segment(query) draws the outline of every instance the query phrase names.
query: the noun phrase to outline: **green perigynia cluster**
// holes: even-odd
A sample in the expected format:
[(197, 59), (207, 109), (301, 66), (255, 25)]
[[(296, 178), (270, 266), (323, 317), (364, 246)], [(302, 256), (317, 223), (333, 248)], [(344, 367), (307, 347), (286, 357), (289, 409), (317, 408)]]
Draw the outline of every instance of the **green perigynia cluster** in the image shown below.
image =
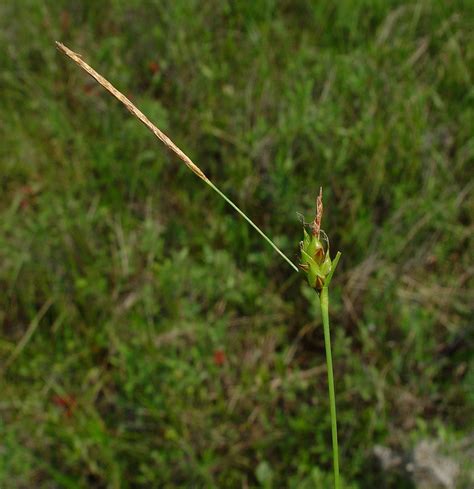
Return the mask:
[(300, 242), (301, 256), (302, 263), (300, 265), (301, 269), (306, 272), (309, 284), (313, 288), (320, 292), (324, 285), (326, 279), (330, 273), (332, 268), (332, 263), (329, 252), (329, 245), (328, 243), (326, 249), (320, 237), (316, 234), (309, 234), (304, 228), (304, 238), (302, 242)]

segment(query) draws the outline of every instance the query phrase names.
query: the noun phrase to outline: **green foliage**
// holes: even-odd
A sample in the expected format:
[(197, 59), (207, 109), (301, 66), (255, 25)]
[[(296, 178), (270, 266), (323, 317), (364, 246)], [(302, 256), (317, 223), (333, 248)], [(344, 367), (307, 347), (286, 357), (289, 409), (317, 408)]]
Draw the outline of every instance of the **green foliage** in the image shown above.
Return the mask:
[[(70, 46), (126, 93), (296, 262), (301, 227), (295, 212), (313, 213), (318, 186), (324, 187), (324, 228), (330, 233), (332, 249), (344, 252), (331, 286), (331, 318), (341, 457), (346, 487), (372, 487), (371, 448), (376, 442), (409, 447), (414, 433), (435, 431), (440, 424), (457, 436), (473, 428), (472, 296), (472, 166), (474, 157), (473, 8), (469, 2), (235, 1), (118, 1), (93, 2), (6, 0), (0, 6), (0, 168), (2, 195), (0, 206), (0, 487), (328, 487), (332, 481), (329, 415), (321, 319), (314, 305), (314, 292), (223, 201), (171, 155), (115, 101), (54, 49), (55, 39)], [(37, 324), (32, 336), (4, 371), (22, 337)]]

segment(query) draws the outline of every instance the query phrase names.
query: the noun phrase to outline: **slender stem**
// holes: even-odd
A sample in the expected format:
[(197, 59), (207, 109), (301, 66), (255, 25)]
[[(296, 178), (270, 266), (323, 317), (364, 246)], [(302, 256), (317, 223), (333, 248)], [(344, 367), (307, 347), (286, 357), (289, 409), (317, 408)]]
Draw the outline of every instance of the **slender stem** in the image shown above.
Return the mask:
[(296, 272), (300, 272), (298, 268), (254, 222), (235, 204), (213, 184), (200, 168), (165, 134), (148, 119), (145, 114), (138, 109), (126, 96), (117, 89), (106, 79), (85, 62), (80, 55), (71, 50), (61, 43), (57, 42), (56, 44), (59, 50), (64, 53), (99, 83), (104, 88), (123, 104), (127, 109), (131, 113), (141, 122), (169, 149), (177, 155), (186, 165), (193, 172), (213, 189), (245, 219), (280, 255)]
[(297, 273), (299, 270), (294, 264), (276, 245), (247, 215), (232, 201), (222, 192), (209, 180), (206, 180), (206, 183), (220, 196), (232, 207), (260, 234), (273, 248)]
[(336, 411), (335, 394), (333, 370), (332, 359), (330, 334), (329, 321), (329, 315), (328, 311), (329, 307), (329, 298), (328, 289), (326, 286), (322, 288), (320, 296), (320, 304), (323, 323), (326, 355), (328, 382), (332, 434), (333, 456), (334, 479), (335, 489), (340, 489), (339, 472), (339, 460), (338, 447), (337, 428)]

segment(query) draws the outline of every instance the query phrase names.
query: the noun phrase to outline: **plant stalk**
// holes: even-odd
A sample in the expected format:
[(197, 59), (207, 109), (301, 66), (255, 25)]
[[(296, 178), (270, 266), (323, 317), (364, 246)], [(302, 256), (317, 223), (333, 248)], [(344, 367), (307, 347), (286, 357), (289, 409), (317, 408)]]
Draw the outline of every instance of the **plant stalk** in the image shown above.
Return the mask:
[(71, 50), (61, 43), (56, 42), (58, 49), (66, 55), (92, 77), (105, 89), (123, 104), (132, 115), (133, 115), (149, 129), (163, 144), (180, 158), (185, 163), (187, 167), (208, 185), (241, 215), (280, 256), (298, 273), (299, 269), (277, 246), (242, 210), (221, 191), (217, 188), (197, 165), (165, 134), (148, 119), (145, 114), (138, 109), (125, 95), (118, 90), (106, 79), (85, 62), (80, 55)]
[(276, 245), (247, 215), (230, 199), (221, 191), (209, 180), (205, 182), (222, 198), (250, 224), (260, 235), (296, 272), (299, 272), (299, 270), (294, 264)]
[(329, 298), (328, 287), (324, 286), (321, 291), (320, 296), (320, 304), (323, 323), (325, 346), (327, 368), (331, 423), (332, 438), (333, 456), (334, 482), (335, 489), (340, 489), (339, 462), (336, 410), (335, 393), (332, 359), (330, 334), (329, 319)]

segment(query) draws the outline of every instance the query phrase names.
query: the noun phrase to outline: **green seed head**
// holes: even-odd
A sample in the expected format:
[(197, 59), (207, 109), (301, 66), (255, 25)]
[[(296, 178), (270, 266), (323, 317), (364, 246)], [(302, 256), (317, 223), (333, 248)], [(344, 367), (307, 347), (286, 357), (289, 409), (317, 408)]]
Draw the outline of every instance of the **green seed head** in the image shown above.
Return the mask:
[(304, 240), (300, 243), (301, 255), (301, 262), (300, 267), (307, 275), (309, 285), (319, 291), (323, 288), (325, 280), (332, 268), (332, 264), (329, 253), (329, 244), (326, 249), (321, 239), (316, 234), (309, 234), (304, 228)]
[(326, 238), (326, 248), (321, 238), (321, 223), (323, 211), (322, 194), (321, 188), (317, 199), (316, 210), (316, 216), (311, 226), (311, 235), (304, 228), (304, 240), (300, 243), (301, 255), (301, 269), (306, 272), (310, 286), (320, 292), (324, 285), (326, 278), (331, 271), (332, 265), (329, 252), (329, 242), (324, 232), (322, 233)]

